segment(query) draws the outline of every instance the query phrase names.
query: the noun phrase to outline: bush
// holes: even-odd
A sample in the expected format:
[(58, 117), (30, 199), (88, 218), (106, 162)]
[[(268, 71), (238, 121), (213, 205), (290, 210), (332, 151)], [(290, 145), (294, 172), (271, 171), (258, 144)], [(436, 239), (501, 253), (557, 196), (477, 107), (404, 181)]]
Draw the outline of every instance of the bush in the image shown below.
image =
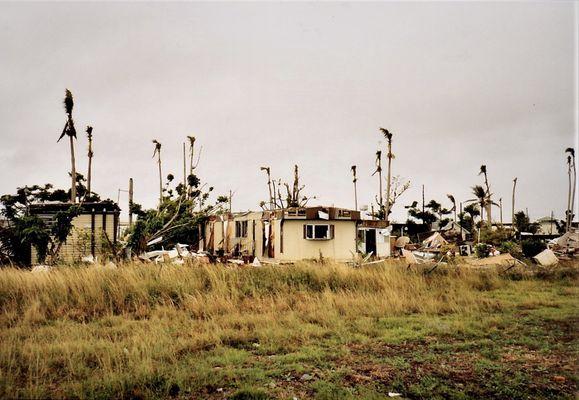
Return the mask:
[(482, 243), (478, 243), (478, 244), (474, 246), (474, 251), (477, 258), (485, 258), (489, 256), (491, 247), (489, 245)]
[(480, 242), (486, 243), (495, 246), (499, 246), (505, 242), (512, 240), (513, 236), (513, 231), (503, 228), (499, 228), (495, 230), (491, 229), (487, 226), (483, 226), (480, 231)]
[(501, 253), (508, 253), (512, 256), (516, 258), (522, 258), (523, 254), (521, 247), (516, 242), (512, 241), (506, 241), (501, 244), (500, 245), (498, 249)]
[(530, 258), (535, 256), (545, 249), (546, 249), (546, 244), (538, 239), (526, 239), (521, 242), (522, 252), (525, 257)]

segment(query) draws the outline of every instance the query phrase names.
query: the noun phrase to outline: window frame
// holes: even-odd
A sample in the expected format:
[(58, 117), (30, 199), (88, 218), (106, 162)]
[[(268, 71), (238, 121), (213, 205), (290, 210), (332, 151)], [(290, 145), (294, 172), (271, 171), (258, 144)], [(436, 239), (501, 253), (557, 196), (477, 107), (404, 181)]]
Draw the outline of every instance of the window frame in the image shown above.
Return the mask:
[[(303, 226), (304, 240), (319, 241), (334, 240), (334, 224), (304, 224)], [(326, 236), (322, 237), (317, 237), (316, 232), (316, 227), (320, 227), (322, 226), (327, 228)]]

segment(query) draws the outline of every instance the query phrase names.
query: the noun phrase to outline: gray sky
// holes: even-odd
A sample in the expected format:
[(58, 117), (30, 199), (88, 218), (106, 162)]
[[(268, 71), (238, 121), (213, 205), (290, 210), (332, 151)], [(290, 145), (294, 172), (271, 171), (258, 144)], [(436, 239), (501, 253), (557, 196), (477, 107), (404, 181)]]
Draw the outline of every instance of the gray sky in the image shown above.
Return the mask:
[[(94, 126), (94, 191), (116, 200), (118, 188), (127, 188), (129, 176), (135, 179), (135, 201), (152, 208), (157, 198), (157, 172), (151, 140), (155, 138), (163, 143), (164, 172), (181, 176), (181, 147), (186, 135), (196, 135), (204, 150), (197, 174), (220, 194), (235, 189), (234, 209), (257, 209), (259, 201), (267, 199), (266, 179), (259, 166), (270, 165), (274, 176), (290, 180), (294, 163), (299, 164), (307, 193), (318, 196), (318, 204), (354, 207), (350, 165), (358, 164), (359, 204), (369, 204), (377, 191), (377, 178), (373, 176), (374, 154), (381, 142), (379, 125), (394, 132), (394, 173), (411, 181), (412, 188), (401, 198), (393, 213), (398, 222), (406, 219), (403, 206), (419, 199), (422, 183), (426, 185), (426, 200), (433, 198), (447, 206), (446, 193), (452, 193), (460, 201), (471, 198), (470, 187), (483, 181), (477, 174), (481, 164), (487, 164), (492, 191), (506, 202), (504, 217), (509, 220), (512, 179), (518, 176), (518, 209), (528, 208), (532, 218), (547, 215), (552, 209), (561, 218), (566, 205), (567, 181), (564, 148), (577, 144), (576, 95), (577, 4), (572, 2), (454, 3), (280, 3), (70, 4), (0, 3), (0, 193), (13, 193), (18, 185), (50, 182), (67, 188), (70, 165), (67, 142), (55, 143), (66, 119), (62, 104), (65, 87), (74, 92), (76, 129)], [(78, 171), (86, 173), (86, 137), (82, 134), (76, 144)]]

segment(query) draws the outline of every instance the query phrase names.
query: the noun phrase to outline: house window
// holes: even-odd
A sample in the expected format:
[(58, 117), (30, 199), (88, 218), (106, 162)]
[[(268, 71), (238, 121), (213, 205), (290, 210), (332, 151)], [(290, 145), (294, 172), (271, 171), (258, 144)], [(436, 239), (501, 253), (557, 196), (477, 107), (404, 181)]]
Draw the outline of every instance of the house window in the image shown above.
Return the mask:
[(304, 227), (304, 239), (309, 240), (328, 240), (333, 239), (334, 235), (334, 226), (325, 224), (305, 224)]
[(247, 236), (248, 226), (248, 222), (247, 220), (245, 221), (236, 221), (235, 224), (235, 237), (238, 238), (246, 238)]

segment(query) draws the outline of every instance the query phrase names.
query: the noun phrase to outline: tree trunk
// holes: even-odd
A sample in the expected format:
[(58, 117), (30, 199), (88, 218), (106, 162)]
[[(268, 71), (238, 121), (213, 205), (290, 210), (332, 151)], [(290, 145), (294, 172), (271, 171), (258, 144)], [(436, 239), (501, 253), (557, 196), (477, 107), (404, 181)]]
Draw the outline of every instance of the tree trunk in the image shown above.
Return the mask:
[(71, 191), (70, 202), (75, 204), (76, 200), (76, 173), (75, 162), (74, 143), (73, 139), (74, 140), (73, 135), (69, 136), (70, 141), (71, 163)]
[(93, 140), (89, 139), (89, 144), (88, 163), (87, 184), (87, 195), (89, 195), (90, 197), (91, 192), (91, 188), (92, 168), (92, 141)]
[(357, 192), (357, 187), (356, 180), (354, 180), (354, 193), (355, 207), (355, 211), (358, 211), (358, 207)]
[(566, 231), (569, 231), (571, 224), (571, 207), (572, 185), (571, 166), (569, 163), (568, 170), (568, 200), (566, 214)]
[(160, 199), (160, 206), (162, 205), (163, 201), (162, 179), (162, 173), (161, 158), (161, 154), (159, 149), (158, 160), (159, 180), (159, 184), (160, 196), (159, 201)]
[(388, 146), (388, 155), (387, 153), (388, 161), (387, 182), (386, 204), (385, 215), (385, 220), (388, 224), (389, 221), (390, 205), (390, 201), (391, 179), (391, 165), (392, 159), (391, 146), (391, 142), (389, 139)]
[(133, 223), (131, 208), (133, 204), (133, 178), (130, 178), (129, 181), (129, 227), (132, 227)]
[(515, 207), (515, 192), (517, 180), (516, 176), (513, 181), (512, 200), (512, 210), (511, 225), (511, 229), (515, 230), (514, 229)]
[(572, 159), (573, 165), (572, 164), (573, 174), (573, 179), (572, 187), (573, 187), (572, 191), (570, 213), (570, 228), (571, 228), (574, 217), (575, 196), (576, 192), (577, 183), (576, 168), (575, 159), (574, 155)]

